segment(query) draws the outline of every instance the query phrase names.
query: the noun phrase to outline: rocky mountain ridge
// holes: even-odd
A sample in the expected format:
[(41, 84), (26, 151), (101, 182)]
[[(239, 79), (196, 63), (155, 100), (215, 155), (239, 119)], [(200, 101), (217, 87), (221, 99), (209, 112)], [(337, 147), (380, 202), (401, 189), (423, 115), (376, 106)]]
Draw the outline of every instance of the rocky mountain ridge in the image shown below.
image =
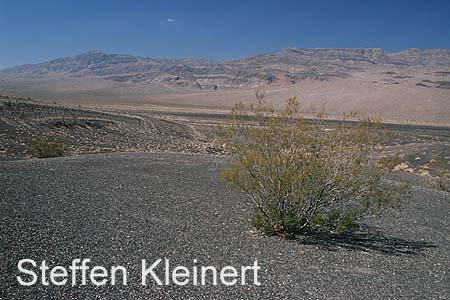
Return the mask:
[(378, 48), (288, 48), (278, 52), (258, 55), (253, 57), (227, 61), (216, 61), (204, 59), (182, 58), (174, 58), (160, 59), (139, 57), (130, 55), (108, 54), (98, 51), (91, 51), (72, 57), (61, 58), (37, 64), (23, 65), (3, 70), (0, 73), (6, 76), (34, 78), (76, 78), (94, 76), (119, 82), (144, 83), (158, 84), (182, 88), (208, 90), (249, 87), (273, 84), (293, 84), (305, 79), (326, 80), (335, 77), (343, 78), (350, 77), (353, 71), (367, 70), (381, 65), (405, 68), (414, 67), (424, 67), (450, 69), (450, 49), (432, 49), (428, 50), (408, 49), (400, 52), (390, 53)]

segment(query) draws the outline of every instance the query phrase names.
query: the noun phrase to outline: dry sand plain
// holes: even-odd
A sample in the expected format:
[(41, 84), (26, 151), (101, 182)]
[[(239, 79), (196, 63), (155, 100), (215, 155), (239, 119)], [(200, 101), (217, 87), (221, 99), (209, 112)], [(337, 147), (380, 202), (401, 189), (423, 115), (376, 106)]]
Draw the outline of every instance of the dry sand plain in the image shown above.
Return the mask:
[(155, 84), (143, 83), (117, 82), (96, 77), (53, 79), (0, 78), (0, 90), (3, 94), (29, 97), (66, 104), (83, 105), (94, 107), (138, 107), (139, 109), (186, 110), (206, 109), (210, 111), (226, 111), (237, 102), (253, 102), (255, 88), (266, 91), (266, 100), (280, 110), (288, 97), (297, 96), (302, 103), (304, 112), (308, 114), (311, 104), (318, 106), (325, 104), (327, 112), (334, 118), (339, 117), (346, 112), (354, 111), (363, 116), (379, 117), (386, 122), (450, 126), (450, 72), (443, 69), (437, 73), (436, 68), (431, 69), (414, 67), (405, 68), (388, 66), (375, 66), (370, 69), (352, 72), (350, 78), (331, 78), (327, 80), (303, 80), (295, 84), (281, 84), (257, 86), (245, 86), (241, 88), (212, 91), (193, 90)]

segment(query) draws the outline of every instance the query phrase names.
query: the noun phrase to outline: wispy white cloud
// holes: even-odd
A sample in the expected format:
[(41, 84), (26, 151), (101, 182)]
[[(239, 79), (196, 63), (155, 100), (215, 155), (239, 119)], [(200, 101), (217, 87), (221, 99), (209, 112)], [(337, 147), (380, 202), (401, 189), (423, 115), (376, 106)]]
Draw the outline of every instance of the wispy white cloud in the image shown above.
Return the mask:
[(160, 24), (163, 24), (171, 22), (176, 22), (176, 20), (171, 18), (167, 18), (167, 19), (160, 21)]

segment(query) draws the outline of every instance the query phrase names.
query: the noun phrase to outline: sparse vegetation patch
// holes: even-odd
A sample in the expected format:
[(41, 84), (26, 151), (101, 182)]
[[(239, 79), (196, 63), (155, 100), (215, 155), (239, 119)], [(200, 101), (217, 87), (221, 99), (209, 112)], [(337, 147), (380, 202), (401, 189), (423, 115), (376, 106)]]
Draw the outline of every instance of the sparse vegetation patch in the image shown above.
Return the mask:
[[(254, 205), (253, 223), (261, 231), (268, 234), (287, 234), (323, 230), (341, 233), (354, 228), (356, 221), (364, 215), (381, 211), (382, 208), (398, 206), (404, 190), (384, 179), (384, 170), (374, 157), (379, 150), (383, 132), (375, 121), (369, 119), (355, 123), (339, 122), (332, 127), (324, 126), (324, 116), (322, 112), (316, 113), (313, 121), (305, 122), (300, 113), (300, 105), (296, 98), (288, 99), (284, 112), (276, 113), (271, 106), (264, 102), (264, 93), (256, 92), (257, 104), (249, 107), (237, 103), (231, 114), (233, 125), (223, 131), (227, 146), (235, 158), (234, 164), (224, 172), (223, 178), (238, 190), (244, 192), (252, 201)], [(248, 115), (254, 116), (254, 122), (248, 122)]]
[(45, 158), (60, 157), (65, 155), (66, 149), (65, 144), (59, 141), (51, 141), (44, 139), (41, 140), (33, 142), (30, 148), (32, 155), (39, 158)]
[(432, 180), (434, 185), (439, 189), (448, 192), (450, 192), (450, 167), (449, 163), (444, 160), (442, 160), (437, 158), (435, 159), (430, 160), (429, 166), (430, 170), (435, 177), (434, 176)]

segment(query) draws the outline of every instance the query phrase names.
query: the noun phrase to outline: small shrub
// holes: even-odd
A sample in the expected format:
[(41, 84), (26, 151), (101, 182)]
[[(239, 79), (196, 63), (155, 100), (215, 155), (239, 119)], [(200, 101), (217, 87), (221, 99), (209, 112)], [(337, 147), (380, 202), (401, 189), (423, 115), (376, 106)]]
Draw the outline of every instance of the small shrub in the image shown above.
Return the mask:
[(430, 170), (435, 177), (432, 178), (432, 181), (435, 186), (436, 187), (441, 190), (448, 192), (450, 192), (450, 167), (449, 165), (446, 161), (436, 158), (430, 160), (429, 166)]
[(296, 98), (288, 99), (285, 110), (277, 114), (272, 107), (264, 102), (264, 93), (256, 92), (257, 105), (246, 106), (238, 103), (231, 112), (232, 126), (223, 130), (223, 136), (228, 149), (235, 157), (235, 163), (222, 173), (224, 180), (232, 184), (236, 189), (245, 193), (254, 203), (253, 224), (261, 231), (268, 234), (280, 234), (303, 233), (313, 230), (326, 230), (340, 233), (353, 229), (357, 220), (367, 214), (380, 211), (384, 207), (398, 206), (402, 193), (400, 189), (383, 178), (383, 170), (374, 158), (383, 132), (377, 122), (370, 120), (365, 120), (358, 123), (339, 122), (334, 126), (324, 126), (324, 112), (316, 113), (312, 121), (305, 121), (299, 113), (300, 105)]
[(377, 163), (377, 166), (384, 169), (388, 171), (393, 171), (397, 170), (395, 168), (400, 165), (402, 164), (402, 162), (398, 154), (397, 155), (385, 156), (380, 157), (380, 158)]
[(33, 143), (32, 144), (30, 148), (31, 148), (31, 152), (33, 156), (40, 158), (44, 158), (59, 157), (64, 156), (65, 152), (65, 147), (64, 143), (56, 141), (41, 140)]

